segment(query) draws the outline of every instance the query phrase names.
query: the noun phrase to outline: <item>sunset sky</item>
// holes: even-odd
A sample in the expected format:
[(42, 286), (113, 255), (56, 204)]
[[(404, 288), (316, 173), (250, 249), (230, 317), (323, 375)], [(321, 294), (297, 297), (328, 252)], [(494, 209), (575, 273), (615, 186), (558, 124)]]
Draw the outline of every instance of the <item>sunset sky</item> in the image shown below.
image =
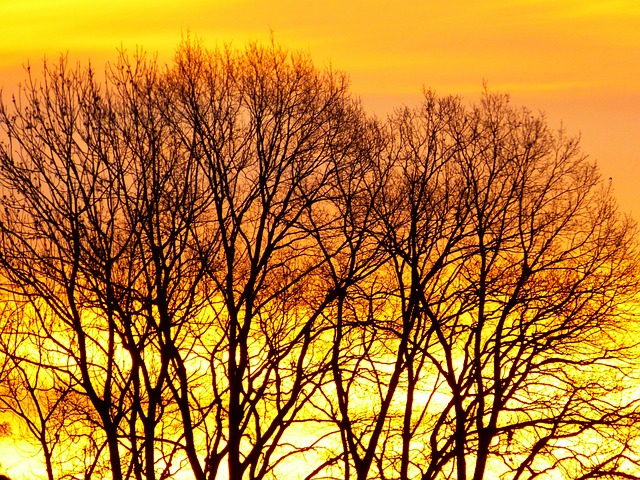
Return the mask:
[(352, 91), (361, 97), (367, 108), (383, 116), (395, 106), (418, 103), (422, 87), (435, 89), (440, 94), (456, 93), (470, 99), (477, 98), (485, 80), (490, 89), (511, 93), (514, 103), (546, 111), (553, 127), (563, 122), (570, 133), (582, 132), (584, 150), (600, 163), (604, 177), (611, 177), (623, 210), (640, 216), (640, 0), (470, 0), (393, 2), (386, 0), (317, 0), (313, 3), (296, 0), (93, 0), (1, 0), (0, 13), (3, 23), (0, 39), (0, 82), (7, 96), (24, 76), (22, 65), (29, 61), (37, 72), (44, 57), (56, 59), (60, 52), (68, 52), (72, 60), (91, 60), (98, 65), (108, 59), (115, 59), (119, 47), (132, 51), (138, 46), (159, 53), (160, 62), (169, 61), (182, 35), (189, 31), (210, 46), (229, 44), (240, 47), (250, 40), (268, 41), (271, 34), (279, 44), (309, 52), (319, 66), (328, 65), (347, 72), (352, 80)]

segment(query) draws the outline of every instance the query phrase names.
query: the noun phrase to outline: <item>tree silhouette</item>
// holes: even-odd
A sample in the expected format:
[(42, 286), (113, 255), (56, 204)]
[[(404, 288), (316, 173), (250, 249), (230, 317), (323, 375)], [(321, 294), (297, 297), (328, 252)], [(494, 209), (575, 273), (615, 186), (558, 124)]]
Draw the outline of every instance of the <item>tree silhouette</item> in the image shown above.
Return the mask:
[(486, 92), (475, 107), (427, 92), (420, 108), (398, 110), (385, 121), (369, 118), (348, 91), (345, 75), (315, 68), (309, 58), (277, 47), (213, 50), (186, 40), (165, 69), (143, 55), (121, 56), (100, 81), (91, 68), (46, 65), (41, 79), (30, 75), (19, 97), (0, 107), (1, 143), (0, 279), (3, 295), (0, 408), (21, 419), (23, 430), (40, 447), (48, 478), (156, 479), (187, 475), (198, 479), (353, 478), (635, 478), (640, 475), (634, 371), (638, 367), (633, 310), (638, 265), (634, 222), (617, 213), (611, 191), (572, 138), (549, 129), (544, 119), (511, 105), (506, 96)]
[(509, 105), (507, 97), (485, 93), (480, 104), (468, 111), (454, 98), (439, 99), (428, 93), (421, 108), (400, 113), (393, 121), (399, 148), (392, 151), (393, 158), (399, 158), (398, 179), (393, 182), (397, 203), (387, 227), (386, 240), (395, 267), (400, 304), (399, 343), (406, 359), (404, 424), (397, 426), (402, 445), (399, 463), (400, 477), (438, 478), (450, 471), (459, 479), (501, 474), (506, 478), (529, 478), (541, 475), (577, 477), (593, 475), (605, 476), (617, 470), (638, 473), (627, 453), (637, 417), (637, 399), (623, 398), (619, 392), (633, 384), (634, 342), (623, 339), (633, 327), (624, 309), (633, 302), (637, 286), (637, 257), (633, 222), (617, 215), (608, 186), (601, 183), (595, 166), (587, 161), (574, 140), (561, 132), (550, 132), (543, 119)]

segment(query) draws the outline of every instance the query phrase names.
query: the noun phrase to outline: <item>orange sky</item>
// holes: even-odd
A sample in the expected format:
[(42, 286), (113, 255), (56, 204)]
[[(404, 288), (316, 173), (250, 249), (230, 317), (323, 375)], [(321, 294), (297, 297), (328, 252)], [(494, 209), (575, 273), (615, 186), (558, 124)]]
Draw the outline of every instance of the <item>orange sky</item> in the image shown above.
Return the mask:
[(0, 84), (9, 92), (24, 75), (20, 66), (29, 59), (37, 72), (42, 57), (56, 58), (60, 52), (69, 52), (71, 59), (92, 58), (96, 64), (115, 57), (119, 46), (132, 50), (139, 46), (151, 51), (159, 51), (161, 61), (169, 60), (183, 33), (190, 31), (211, 46), (231, 42), (238, 47), (251, 40), (268, 40), (272, 30), (277, 42), (310, 52), (318, 65), (330, 64), (349, 73), (354, 91), (369, 109), (384, 115), (395, 105), (418, 103), (422, 86), (444, 93), (456, 93), (471, 98), (477, 97), (485, 80), (491, 89), (512, 93), (513, 102), (546, 111), (551, 124), (557, 126), (562, 119), (570, 132), (582, 132), (584, 149), (598, 161), (606, 178), (611, 176), (623, 210), (632, 212), (640, 219), (640, 9), (640, 0), (451, 0), (446, 2), (433, 0), (393, 2), (389, 0), (181, 0), (1, 0), (0, 13), (3, 23), (0, 38)]

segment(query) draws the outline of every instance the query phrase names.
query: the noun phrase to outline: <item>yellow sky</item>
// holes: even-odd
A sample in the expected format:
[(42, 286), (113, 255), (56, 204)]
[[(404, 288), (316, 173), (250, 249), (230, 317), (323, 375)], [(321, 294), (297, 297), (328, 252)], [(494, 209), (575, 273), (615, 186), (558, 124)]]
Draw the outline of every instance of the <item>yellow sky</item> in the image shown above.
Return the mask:
[(29, 59), (36, 68), (43, 57), (54, 58), (61, 52), (69, 52), (72, 59), (92, 58), (95, 64), (114, 57), (119, 46), (132, 50), (139, 46), (158, 52), (161, 60), (169, 60), (183, 33), (189, 31), (211, 45), (231, 42), (238, 47), (251, 40), (267, 40), (272, 32), (279, 43), (310, 52), (318, 65), (330, 64), (350, 74), (353, 92), (361, 96), (367, 107), (383, 115), (394, 105), (417, 103), (422, 86), (444, 93), (454, 93), (476, 98), (486, 80), (490, 88), (511, 93), (515, 102), (546, 111), (553, 126), (563, 120), (570, 132), (582, 131), (585, 150), (598, 160), (605, 176), (611, 176), (623, 209), (640, 218), (640, 28), (640, 0), (409, 0), (401, 2), (386, 0), (270, 0), (0, 0), (0, 18), (4, 19), (0, 37), (0, 84), (9, 92), (23, 76), (20, 66)]

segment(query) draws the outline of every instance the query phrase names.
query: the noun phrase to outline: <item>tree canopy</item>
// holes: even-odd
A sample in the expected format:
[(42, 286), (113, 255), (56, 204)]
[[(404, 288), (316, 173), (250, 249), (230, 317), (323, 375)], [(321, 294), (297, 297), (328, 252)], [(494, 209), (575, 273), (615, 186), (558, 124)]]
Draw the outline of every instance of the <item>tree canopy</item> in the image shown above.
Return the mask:
[(187, 40), (167, 67), (144, 55), (122, 56), (100, 78), (91, 67), (46, 64), (42, 76), (30, 75), (17, 98), (0, 103), (0, 302), (0, 409), (38, 449), (46, 478), (163, 479), (422, 479), (640, 478), (637, 325), (638, 254), (635, 222), (618, 212), (610, 186), (580, 148), (579, 139), (549, 127), (544, 117), (511, 104), (507, 95), (486, 91), (475, 105), (427, 91), (420, 106), (399, 108), (383, 121), (367, 114), (349, 90), (345, 74), (315, 67), (308, 57), (276, 46), (210, 50)]

